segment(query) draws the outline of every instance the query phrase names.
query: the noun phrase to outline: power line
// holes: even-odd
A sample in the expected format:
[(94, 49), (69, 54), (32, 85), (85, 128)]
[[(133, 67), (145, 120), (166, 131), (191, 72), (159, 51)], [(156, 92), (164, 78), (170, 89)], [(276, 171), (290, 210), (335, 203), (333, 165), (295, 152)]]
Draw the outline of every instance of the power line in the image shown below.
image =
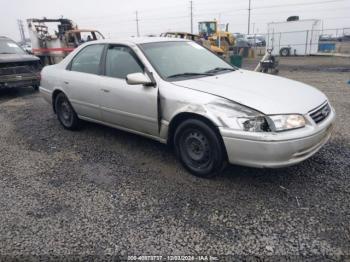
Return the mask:
[[(251, 10), (271, 8), (282, 7), (295, 6), (316, 5), (320, 4), (338, 2), (345, 1), (347, 0), (327, 0), (325, 1), (320, 1), (308, 3), (295, 3), (279, 5), (257, 6), (253, 8), (250, 8)], [(200, 16), (205, 15), (207, 15), (220, 13), (223, 14), (228, 14), (236, 12), (246, 11), (248, 9), (244, 8), (239, 8), (241, 9), (232, 9), (227, 11), (223, 11), (200, 12), (196, 14)], [(157, 20), (174, 19), (188, 17), (183, 15), (181, 16), (166, 17), (162, 18), (161, 17), (155, 18), (147, 18), (139, 19), (139, 21)], [(117, 16), (115, 15), (109, 15), (105, 16), (101, 16), (91, 17), (80, 18), (80, 20), (100, 19), (104, 19), (113, 18)], [(118, 20), (118, 22), (129, 22), (133, 20), (131, 19), (125, 19), (121, 20)], [(192, 10), (193, 8), (193, 2), (192, 4)], [(189, 1), (192, 2), (194, 1)], [(193, 12), (192, 15), (193, 17)]]
[[(281, 5), (275, 5), (257, 6), (252, 8), (251, 4), (249, 2), (249, 7), (248, 9), (250, 16), (248, 20), (248, 33), (250, 33), (251, 18), (251, 12), (254, 10), (261, 10), (269, 8), (285, 7), (292, 6), (313, 6), (321, 4), (340, 2), (346, 1), (344, 0), (325, 0), (321, 1), (317, 1), (309, 3), (293, 3)], [(235, 12), (247, 11), (247, 9), (241, 9), (239, 8), (221, 12), (202, 12), (196, 13), (196, 16), (194, 16), (193, 11), (193, 0), (190, 0), (190, 13), (191, 31), (193, 34), (193, 26), (194, 20), (198, 21), (199, 17), (203, 17), (205, 19), (204, 15), (215, 14), (219, 13), (224, 14), (229, 14)], [(184, 21), (188, 19), (188, 15), (175, 16), (171, 17), (156, 17), (144, 18), (140, 19), (138, 16), (138, 12), (136, 12), (136, 25), (137, 34), (140, 35), (139, 27), (141, 22), (148, 22), (166, 21), (171, 19), (182, 20)], [(116, 20), (112, 18), (121, 18), (115, 15), (109, 19), (115, 23), (129, 23), (135, 20), (135, 19)], [(272, 17), (268, 17), (264, 19), (254, 19), (254, 22), (262, 21), (266, 21), (268, 19), (272, 20)], [(255, 14), (258, 16), (265, 14), (273, 14), (273, 12), (259, 12)], [(350, 19), (347, 17), (332, 17), (328, 20), (335, 19)], [(104, 25), (104, 27), (110, 27), (107, 21), (104, 24), (101, 20), (102, 23), (93, 24), (96, 26), (98, 24)], [(151, 30), (148, 28), (155, 28), (156, 26), (147, 26), (147, 30)], [(277, 11), (276, 9), (276, 13), (288, 12), (286, 11)], [(160, 26), (166, 27), (163, 22)], [(299, 12), (305, 12), (305, 9)], [(242, 13), (241, 15), (246, 15), (246, 13)], [(328, 18), (324, 17), (323, 19), (327, 20)], [(178, 23), (175, 27), (179, 27)], [(341, 9), (346, 9), (346, 6)], [(102, 17), (107, 19), (108, 17)], [(235, 24), (236, 25), (242, 25), (240, 24)], [(326, 10), (331, 10), (330, 8)], [(159, 26), (156, 27), (160, 28)], [(251, 0), (248, 1), (251, 2)]]
[[(156, 24), (154, 25), (146, 26), (143, 31), (146, 32), (152, 33), (159, 31), (159, 32), (163, 32), (165, 30), (169, 30), (166, 28), (172, 28), (172, 30), (177, 31), (186, 31), (186, 26), (177, 24), (177, 25), (168, 26), (163, 24), (159, 25), (160, 24)], [(350, 16), (346, 17), (326, 17), (322, 18), (326, 21), (329, 20), (344, 19), (349, 20)], [(122, 34), (128, 34), (132, 35), (135, 34), (131, 31), (119, 31), (115, 33)], [(115, 28), (115, 25), (113, 25), (108, 23), (102, 28)], [(235, 26), (241, 26), (246, 25), (246, 23), (235, 23)], [(262, 23), (266, 21), (267, 20), (262, 19), (258, 19), (257, 22), (261, 22)], [(325, 29), (323, 30), (329, 30), (327, 29), (329, 28)], [(182, 20), (185, 21), (185, 19)], [(347, 26), (342, 26), (345, 27)]]
[[(175, 19), (184, 19), (189, 17), (187, 16), (175, 16), (173, 17), (163, 17), (151, 18), (147, 18), (139, 19), (139, 21), (155, 21)], [(290, 13), (290, 11), (276, 11), (274, 12), (263, 12), (255, 13), (255, 16), (262, 15), (270, 14), (285, 13)], [(336, 8), (331, 8), (313, 9), (314, 10), (319, 11), (323, 11), (323, 10), (327, 11), (332, 10), (343, 10), (344, 8), (345, 7), (340, 8), (338, 7)], [(207, 16), (201, 15), (197, 15), (192, 17), (197, 19), (200, 17), (206, 18), (205, 17)], [(303, 10), (301, 11), (297, 11), (300, 12), (308, 12), (311, 10)], [(247, 14), (237, 14), (240, 16), (244, 16)], [(125, 22), (129, 22), (132, 20), (125, 20)], [(216, 13), (209, 13), (212, 14), (218, 14)], [(246, 8), (245, 10), (247, 10)]]
[[(251, 10), (262, 9), (275, 8), (280, 7), (298, 6), (316, 5), (330, 3), (341, 2), (348, 1), (346, 0), (327, 0), (325, 1), (321, 1), (306, 3), (294, 3), (277, 5), (273, 5), (257, 6), (253, 8), (251, 8)], [(235, 13), (248, 10), (245, 8), (240, 8), (238, 9), (233, 9), (221, 12), (219, 13), (224, 14), (228, 14)], [(205, 13), (199, 13), (200, 15), (204, 15), (215, 14), (219, 12), (207, 12)]]
[[(265, 15), (286, 13), (290, 13), (290, 9), (289, 11), (280, 11), (268, 12), (254, 13), (254, 16)], [(341, 8), (337, 7), (335, 8), (317, 8), (313, 8), (312, 11), (323, 11), (340, 10), (344, 10), (344, 8), (349, 8), (350, 10), (350, 7), (343, 7)], [(310, 12), (310, 10), (309, 9), (297, 11), (298, 15), (300, 13), (306, 12)], [(244, 15), (242, 14), (241, 14), (239, 15)]]
[(284, 4), (278, 5), (262, 6), (258, 6), (253, 9), (259, 9), (274, 8), (278, 7), (293, 6), (298, 6), (313, 5), (317, 4), (316, 5), (320, 4), (329, 3), (345, 1), (347, 0), (325, 0), (327, 1), (322, 1), (306, 3), (298, 3)]

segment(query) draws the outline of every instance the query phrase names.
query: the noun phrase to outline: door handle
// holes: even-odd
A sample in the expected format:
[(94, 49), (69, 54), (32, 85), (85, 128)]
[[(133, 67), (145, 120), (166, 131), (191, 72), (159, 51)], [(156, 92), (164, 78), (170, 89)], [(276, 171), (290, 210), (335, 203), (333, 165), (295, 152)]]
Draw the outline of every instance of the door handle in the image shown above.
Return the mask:
[(69, 84), (69, 82), (68, 81), (64, 81), (64, 84)]
[(100, 90), (106, 93), (110, 92), (110, 90), (106, 89), (102, 89)]

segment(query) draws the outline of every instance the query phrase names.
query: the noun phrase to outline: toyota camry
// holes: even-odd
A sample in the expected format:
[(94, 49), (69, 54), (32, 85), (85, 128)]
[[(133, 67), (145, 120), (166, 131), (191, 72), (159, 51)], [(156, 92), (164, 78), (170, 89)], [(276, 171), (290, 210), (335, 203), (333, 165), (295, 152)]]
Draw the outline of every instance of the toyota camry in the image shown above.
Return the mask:
[(44, 98), (49, 102), (64, 128), (73, 130), (78, 128), (81, 120), (95, 122), (144, 136), (173, 146), (178, 157), (185, 168), (195, 175), (203, 177), (208, 177), (221, 173), (226, 163), (263, 168), (276, 168), (296, 164), (312, 156), (326, 143), (331, 134), (335, 113), (328, 99), (322, 92), (311, 86), (284, 78), (240, 69), (233, 66), (204, 47), (190, 40), (151, 37), (153, 38), (134, 38), (118, 40), (103, 40), (86, 43), (78, 48), (58, 64), (45, 67), (42, 72), (40, 90)]

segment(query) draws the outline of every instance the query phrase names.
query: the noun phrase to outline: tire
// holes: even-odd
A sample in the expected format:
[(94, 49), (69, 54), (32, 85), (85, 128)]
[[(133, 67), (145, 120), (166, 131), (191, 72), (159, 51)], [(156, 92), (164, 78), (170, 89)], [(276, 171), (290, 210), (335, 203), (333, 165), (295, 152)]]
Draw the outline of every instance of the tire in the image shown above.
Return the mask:
[(188, 119), (181, 123), (177, 128), (174, 135), (174, 141), (175, 151), (177, 156), (185, 168), (191, 173), (196, 176), (206, 178), (214, 177), (222, 172), (226, 163), (226, 155), (221, 138), (219, 136), (214, 130), (203, 121), (195, 119)]
[(288, 48), (282, 48), (280, 51), (280, 56), (287, 57), (285, 56), (290, 56), (290, 49)]
[(70, 103), (68, 99), (65, 95), (64, 93), (60, 93), (56, 96), (55, 101), (55, 110), (59, 121), (62, 125), (65, 128), (71, 130), (76, 130), (78, 129), (80, 125), (79, 118), (78, 118), (76, 113)]

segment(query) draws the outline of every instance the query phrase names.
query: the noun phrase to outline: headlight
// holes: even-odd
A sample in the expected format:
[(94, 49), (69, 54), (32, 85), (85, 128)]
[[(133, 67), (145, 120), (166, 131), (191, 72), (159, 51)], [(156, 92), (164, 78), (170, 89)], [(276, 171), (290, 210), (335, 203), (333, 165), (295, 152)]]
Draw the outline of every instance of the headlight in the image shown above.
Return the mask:
[(274, 125), (274, 130), (276, 131), (280, 131), (293, 129), (300, 128), (305, 126), (305, 119), (302, 115), (292, 114), (290, 115), (274, 115), (268, 116), (272, 121)]
[(254, 132), (266, 132), (271, 131), (267, 120), (264, 115), (259, 112), (247, 107), (225, 100), (219, 100), (207, 105), (208, 111), (216, 118), (221, 122), (223, 126), (226, 126), (234, 130), (240, 130)]
[(263, 116), (259, 116), (255, 117), (249, 117), (251, 118), (241, 117), (237, 118), (237, 120), (242, 129), (242, 130), (246, 131), (255, 132), (266, 132), (271, 131), (271, 130), (267, 121), (265, 117)]
[(305, 118), (301, 115), (296, 114), (282, 115), (264, 115), (259, 112), (252, 109), (248, 107), (234, 103), (224, 99), (218, 100), (209, 104), (207, 104), (207, 108), (210, 113), (222, 123), (222, 125), (234, 130), (239, 130), (253, 132), (262, 132), (281, 131), (295, 129), (304, 127), (306, 123)]

